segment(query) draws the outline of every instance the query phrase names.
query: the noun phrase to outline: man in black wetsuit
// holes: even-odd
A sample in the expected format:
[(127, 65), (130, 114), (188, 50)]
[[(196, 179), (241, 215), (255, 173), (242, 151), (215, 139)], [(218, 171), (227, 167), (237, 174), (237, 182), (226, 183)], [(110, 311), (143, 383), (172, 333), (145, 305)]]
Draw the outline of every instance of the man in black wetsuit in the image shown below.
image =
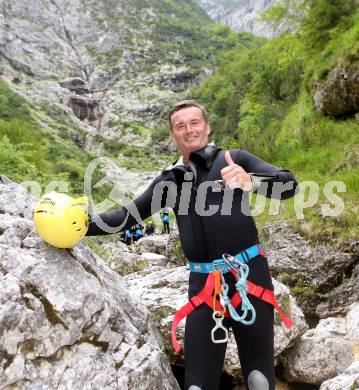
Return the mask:
[[(297, 184), (290, 171), (278, 168), (243, 150), (223, 151), (213, 144), (208, 143), (210, 127), (205, 109), (194, 101), (183, 101), (174, 106), (169, 115), (171, 134), (178, 146), (182, 155), (180, 159), (157, 176), (146, 191), (131, 203), (119, 209), (94, 216), (86, 235), (95, 235), (113, 232), (113, 228), (124, 230), (166, 207), (171, 207), (175, 213), (183, 249), (186, 257), (198, 267), (205, 263), (210, 263), (228, 253), (232, 255), (252, 253), (247, 259), (249, 270), (248, 281), (269, 290), (273, 290), (270, 273), (264, 251), (255, 252), (259, 242), (258, 233), (249, 206), (249, 196), (251, 192), (257, 192), (271, 198), (284, 199), (291, 197), (295, 194)], [(273, 306), (259, 297), (249, 296), (249, 300), (256, 312), (255, 322), (250, 325), (245, 325), (232, 319), (231, 316), (224, 318), (223, 325), (227, 328), (232, 327), (237, 345), (245, 383), (249, 390), (275, 390), (274, 355)], [(185, 389), (217, 390), (219, 386), (227, 343), (214, 343), (210, 337), (214, 324), (212, 316), (214, 311), (207, 304), (201, 304), (187, 316), (185, 332)], [(189, 298), (196, 296), (204, 287), (208, 277), (207, 273), (198, 272), (191, 268), (189, 279)], [(229, 288), (229, 298), (235, 293), (235, 278), (230, 271), (222, 275)], [(101, 220), (101, 229), (96, 220)]]

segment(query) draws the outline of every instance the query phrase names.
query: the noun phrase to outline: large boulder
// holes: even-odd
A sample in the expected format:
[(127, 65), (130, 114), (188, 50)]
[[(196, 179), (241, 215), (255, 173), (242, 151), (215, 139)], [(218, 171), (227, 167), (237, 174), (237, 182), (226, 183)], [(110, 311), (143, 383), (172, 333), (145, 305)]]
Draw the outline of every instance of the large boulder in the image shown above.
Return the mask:
[(345, 65), (340, 64), (330, 71), (325, 80), (321, 81), (317, 80), (314, 85), (313, 98), (316, 108), (324, 114), (336, 117), (355, 113), (359, 111), (359, 67), (357, 64)]
[(172, 374), (169, 364), (161, 349), (159, 335), (149, 319), (148, 311), (129, 295), (121, 277), (111, 269), (82, 242), (71, 249), (56, 249), (44, 243), (34, 231), (32, 221), (24, 216), (25, 212), (32, 209), (36, 199), (26, 196), (23, 188), (1, 177), (0, 190), (0, 375), (1, 389), (59, 389), (63, 390), (90, 389), (146, 389), (151, 388), (180, 389)]
[(337, 376), (322, 383), (319, 390), (353, 390), (359, 388), (359, 361), (355, 361), (341, 374)]
[[(163, 337), (165, 352), (170, 355), (173, 362), (179, 363), (183, 364), (183, 357), (179, 357), (175, 355), (171, 345), (171, 322), (173, 316), (178, 309), (186, 303), (187, 299), (187, 288), (189, 272), (183, 267), (178, 267), (170, 268), (158, 266), (153, 266), (142, 271), (126, 275), (124, 279), (130, 294), (136, 299), (141, 301), (142, 305), (150, 311), (152, 319), (157, 325)], [(179, 327), (180, 339), (181, 340), (184, 330), (184, 320)]]
[[(164, 344), (167, 352), (171, 357), (172, 363), (183, 364), (183, 356), (175, 354), (171, 344), (171, 324), (173, 316), (177, 310), (187, 302), (188, 296), (188, 282), (189, 272), (185, 266), (171, 268), (165, 267), (154, 267), (135, 273), (126, 276), (125, 280), (131, 295), (141, 301), (150, 311), (153, 318), (158, 325), (164, 340)], [(274, 281), (275, 295), (285, 312), (290, 315), (294, 323), (293, 328), (289, 330), (284, 327), (279, 318), (276, 317), (275, 324), (275, 354), (277, 355), (294, 342), (294, 340), (307, 330), (307, 326), (305, 322), (303, 313), (295, 303), (294, 299), (290, 296), (289, 291), (286, 287), (281, 284)], [(240, 367), (236, 345), (233, 336), (231, 336), (228, 347), (224, 366), (226, 373), (235, 376), (239, 376)], [(177, 332), (178, 339), (183, 346), (185, 320), (181, 322)]]
[(299, 305), (306, 314), (319, 316), (321, 318), (346, 314), (350, 305), (359, 300), (359, 279), (358, 256), (354, 250), (349, 250), (348, 253), (335, 250), (328, 244), (322, 244), (310, 245), (308, 241), (294, 231), (287, 222), (283, 221), (279, 223), (267, 223), (263, 229), (269, 246), (269, 256), (268, 261), (274, 277), (289, 287), (296, 298)]
[(167, 234), (165, 235), (154, 235), (146, 236), (136, 241), (135, 246), (135, 252), (139, 254), (151, 252), (149, 253), (155, 253), (166, 256), (167, 250), (168, 240), (169, 236)]
[(318, 385), (327, 380), (343, 372), (354, 360), (351, 341), (347, 336), (346, 320), (343, 318), (336, 318), (332, 317), (321, 320), (315, 329), (311, 329), (304, 333), (296, 343), (287, 351), (283, 355), (286, 361), (285, 368), (285, 378), (289, 381), (294, 382), (314, 384)]

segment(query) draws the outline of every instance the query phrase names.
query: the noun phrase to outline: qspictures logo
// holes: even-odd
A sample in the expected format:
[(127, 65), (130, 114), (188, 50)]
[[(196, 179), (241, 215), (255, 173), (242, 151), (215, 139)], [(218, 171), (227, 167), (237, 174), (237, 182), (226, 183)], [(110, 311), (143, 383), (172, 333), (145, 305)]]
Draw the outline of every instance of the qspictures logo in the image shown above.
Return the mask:
[[(209, 217), (215, 215), (232, 215), (234, 202), (240, 202), (240, 212), (247, 216), (257, 216), (264, 212), (269, 203), (269, 215), (276, 215), (280, 214), (280, 203), (281, 195), (287, 191), (293, 190), (295, 183), (291, 181), (285, 183), (279, 182), (269, 183), (265, 182), (261, 183), (256, 193), (263, 196), (255, 196), (252, 191), (232, 190), (218, 184), (218, 180), (201, 182), (195, 189), (195, 197), (193, 201), (193, 176), (189, 171), (182, 183), (178, 184), (172, 180), (166, 180), (154, 181), (147, 190), (151, 196), (146, 198), (152, 215), (164, 208), (176, 209), (177, 215), (189, 215), (191, 207), (194, 201), (194, 212), (201, 217)], [(93, 185), (94, 174), (97, 169), (114, 171), (119, 168), (112, 160), (106, 157), (101, 157), (91, 161), (86, 170), (84, 180), (84, 192), (94, 206), (92, 212), (92, 219), (100, 229), (108, 233), (115, 233), (121, 231), (126, 224), (130, 215), (138, 224), (144, 224), (135, 202), (122, 203), (120, 198), (118, 189), (115, 184), (107, 197), (99, 204), (95, 205), (92, 194), (93, 188), (107, 181), (103, 179)], [(320, 212), (323, 217), (338, 217), (343, 211), (345, 205), (343, 199), (337, 194), (346, 192), (346, 184), (342, 181), (328, 181), (323, 187), (322, 198), (320, 187), (315, 181), (303, 181), (298, 184), (293, 202), (294, 211), (298, 219), (304, 219), (304, 210), (318, 205), (319, 199), (323, 198), (327, 201), (320, 203)], [(114, 208), (117, 204), (126, 204), (122, 214), (122, 219), (118, 221), (118, 226), (109, 226), (100, 216), (97, 211), (105, 212)], [(221, 191), (222, 195), (221, 200), (211, 204), (211, 193), (216, 193), (217, 197)], [(162, 203), (165, 197), (165, 204)]]
[[(188, 172), (180, 184), (172, 180), (161, 180), (155, 179), (146, 191), (150, 191), (147, 201), (146, 210), (153, 215), (164, 208), (175, 209), (179, 216), (185, 216), (193, 213), (201, 217), (210, 217), (214, 215), (232, 215), (234, 206), (240, 202), (240, 212), (247, 216), (259, 216), (268, 209), (270, 215), (280, 215), (281, 194), (293, 190), (294, 182), (285, 182), (261, 183), (255, 194), (250, 191), (243, 191), (239, 189), (232, 190), (226, 187), (222, 180), (205, 181), (196, 186), (194, 185), (192, 172)], [(141, 213), (133, 200), (133, 194), (138, 191), (138, 182), (131, 177), (124, 179), (119, 172), (119, 168), (113, 160), (107, 157), (100, 157), (91, 161), (86, 169), (84, 177), (84, 194), (89, 200), (89, 213), (93, 222), (97, 224), (100, 229), (107, 233), (116, 233), (122, 230), (128, 221), (129, 217), (136, 223), (143, 224)], [(293, 208), (297, 219), (305, 219), (304, 210), (315, 207), (323, 217), (340, 217), (345, 207), (345, 202), (339, 194), (346, 192), (346, 185), (344, 181), (327, 181), (322, 187), (314, 181), (303, 181), (298, 183), (293, 200)], [(31, 195), (39, 199), (44, 194), (52, 192), (69, 193), (69, 183), (65, 181), (50, 181), (42, 193), (40, 184), (35, 181), (25, 181), (20, 184), (28, 191), (16, 203), (31, 204)], [(116, 226), (110, 226), (101, 218), (100, 214), (120, 207), (122, 205), (126, 205), (121, 210), (121, 217)], [(97, 204), (94, 199), (92, 191), (106, 184), (112, 186), (106, 197)], [(54, 205), (54, 203), (50, 198), (44, 197), (41, 204)], [(24, 217), (31, 218), (31, 207), (26, 206), (27, 213)], [(103, 175), (102, 179), (95, 181), (95, 177)], [(238, 211), (238, 206), (234, 209)]]

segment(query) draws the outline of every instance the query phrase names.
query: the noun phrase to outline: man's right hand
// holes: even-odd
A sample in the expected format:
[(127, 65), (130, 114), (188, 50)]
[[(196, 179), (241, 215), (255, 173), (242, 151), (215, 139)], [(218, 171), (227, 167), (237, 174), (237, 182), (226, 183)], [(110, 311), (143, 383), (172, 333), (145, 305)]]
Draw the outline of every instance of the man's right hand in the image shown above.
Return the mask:
[(236, 188), (240, 188), (244, 191), (252, 191), (252, 183), (251, 176), (240, 166), (234, 162), (231, 156), (229, 151), (225, 151), (225, 159), (228, 165), (221, 170), (221, 175), (227, 187), (233, 190)]

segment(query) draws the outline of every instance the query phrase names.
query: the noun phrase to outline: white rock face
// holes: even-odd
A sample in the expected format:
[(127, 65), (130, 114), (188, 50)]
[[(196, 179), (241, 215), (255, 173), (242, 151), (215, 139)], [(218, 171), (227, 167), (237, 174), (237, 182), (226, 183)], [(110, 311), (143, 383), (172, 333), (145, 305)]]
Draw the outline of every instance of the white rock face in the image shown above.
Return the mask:
[(352, 343), (346, 339), (346, 321), (342, 318), (329, 318), (321, 320), (316, 328), (308, 330), (295, 344), (292, 348), (284, 353), (284, 356), (287, 360), (285, 374), (285, 378), (289, 381), (313, 384), (319, 384), (343, 372), (354, 360), (352, 349)]
[(251, 32), (254, 34), (267, 37), (273, 37), (275, 34), (266, 23), (259, 21), (259, 18), (262, 12), (278, 1), (276, 0), (256, 0), (252, 1), (242, 0), (234, 0), (230, 1), (226, 0), (196, 0), (199, 4), (208, 14), (211, 18), (221, 23), (226, 24), (238, 31), (244, 31)]
[[(142, 302), (149, 310), (154, 315), (158, 317), (159, 326), (166, 346), (174, 361), (178, 362), (178, 360), (183, 358), (175, 355), (171, 345), (170, 337), (171, 333), (171, 324), (174, 313), (188, 301), (188, 282), (189, 272), (185, 266), (169, 268), (163, 267), (153, 267), (146, 270), (128, 275), (125, 278), (128, 288), (132, 296)], [(289, 295), (289, 290), (283, 285), (274, 281), (276, 298), (287, 314), (289, 313), (294, 323), (292, 330), (287, 330), (278, 319), (275, 322), (275, 353), (279, 354), (286, 348), (307, 329), (303, 314), (300, 309), (296, 306), (294, 299)], [(239, 363), (236, 345), (232, 336), (227, 348), (225, 363), (225, 371), (229, 374), (238, 376), (240, 366)], [(183, 320), (178, 328), (177, 334), (179, 342), (183, 345), (185, 319)]]
[(341, 374), (332, 379), (326, 381), (320, 386), (320, 390), (353, 390), (359, 388), (359, 360), (353, 363)]
[[(157, 32), (158, 19), (163, 16), (163, 7), (133, 3), (123, 0), (98, 2), (90, 0), (53, 0), (49, 1), (35, 0), (20, 1), (16, 0), (2, 0), (0, 8), (0, 74), (9, 81), (11, 87), (41, 109), (56, 116), (65, 115), (71, 124), (91, 134), (97, 129), (105, 137), (145, 145), (150, 139), (149, 135), (134, 134), (130, 121), (136, 121), (152, 128), (165, 125), (160, 114), (170, 106), (174, 100), (180, 99), (189, 87), (200, 79), (185, 61), (185, 53), (179, 44), (177, 52), (169, 53), (167, 59), (157, 55), (162, 37)], [(179, 31), (178, 40), (185, 39)]]
[(25, 390), (42, 389), (76, 390), (89, 389), (179, 389), (166, 358), (160, 348), (158, 334), (149, 319), (147, 310), (128, 294), (122, 279), (82, 243), (69, 250), (59, 250), (44, 243), (34, 231), (32, 221), (19, 215), (32, 207), (34, 198), (24, 206), (19, 203), (18, 209), (9, 205), (8, 196), (13, 193), (12, 199), (22, 199), (23, 189), (1, 178), (0, 187), (0, 367), (0, 388)]

